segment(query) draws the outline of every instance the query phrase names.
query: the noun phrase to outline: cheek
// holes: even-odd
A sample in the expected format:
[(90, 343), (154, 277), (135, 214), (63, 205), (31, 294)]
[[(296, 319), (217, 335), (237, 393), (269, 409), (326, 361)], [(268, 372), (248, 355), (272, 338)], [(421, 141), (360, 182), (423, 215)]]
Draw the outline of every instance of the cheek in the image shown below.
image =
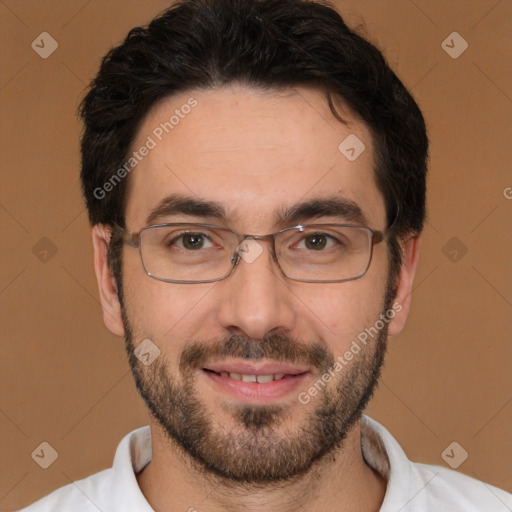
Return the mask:
[(123, 283), (126, 314), (133, 330), (134, 336), (136, 342), (140, 339), (148, 338), (168, 353), (178, 352), (184, 348), (180, 344), (184, 340), (189, 340), (195, 338), (197, 326), (202, 324), (204, 313), (202, 306), (211, 290), (213, 284), (196, 285), (182, 285), (163, 282), (150, 277), (146, 274), (139, 261), (131, 261), (125, 265), (123, 272)]
[[(369, 320), (373, 322), (380, 312), (382, 304), (381, 298), (376, 294), (361, 287), (352, 286), (348, 283), (333, 284), (325, 287), (320, 291), (308, 293), (306, 305), (316, 319), (316, 323), (324, 326), (325, 331), (333, 336), (343, 336), (352, 334), (359, 329), (364, 328)], [(336, 286), (338, 288), (330, 288)]]
[(382, 262), (375, 259), (366, 275), (362, 278), (352, 281), (319, 285), (311, 285), (296, 292), (304, 305), (303, 310), (303, 323), (310, 326), (316, 326), (316, 335), (324, 340), (329, 349), (336, 354), (343, 353), (350, 344), (360, 333), (374, 325), (383, 309), (386, 286), (387, 268), (386, 261)]

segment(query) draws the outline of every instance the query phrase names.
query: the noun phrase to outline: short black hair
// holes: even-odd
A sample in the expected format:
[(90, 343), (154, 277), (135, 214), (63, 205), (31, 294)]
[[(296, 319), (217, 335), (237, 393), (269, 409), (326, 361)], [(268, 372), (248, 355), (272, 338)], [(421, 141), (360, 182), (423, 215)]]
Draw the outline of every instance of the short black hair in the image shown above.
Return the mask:
[[(85, 126), (81, 142), (82, 163), (81, 176), (83, 190), (91, 224), (124, 225), (125, 198), (128, 179), (119, 180), (105, 193), (97, 194), (125, 163), (139, 127), (150, 110), (161, 99), (192, 89), (214, 89), (226, 84), (241, 84), (264, 89), (285, 89), (296, 86), (313, 86), (324, 93), (334, 116), (344, 123), (335, 108), (331, 97), (342, 101), (365, 123), (373, 137), (376, 184), (384, 197), (389, 225), (399, 212), (394, 225), (396, 238), (421, 232), (425, 218), (425, 205), (428, 141), (424, 119), (418, 105), (375, 46), (347, 26), (338, 12), (327, 2), (303, 0), (179, 0), (145, 26), (132, 29), (122, 44), (110, 50), (103, 58), (99, 72), (82, 102), (79, 112)], [(391, 266), (398, 272), (402, 254), (393, 238), (390, 244)]]

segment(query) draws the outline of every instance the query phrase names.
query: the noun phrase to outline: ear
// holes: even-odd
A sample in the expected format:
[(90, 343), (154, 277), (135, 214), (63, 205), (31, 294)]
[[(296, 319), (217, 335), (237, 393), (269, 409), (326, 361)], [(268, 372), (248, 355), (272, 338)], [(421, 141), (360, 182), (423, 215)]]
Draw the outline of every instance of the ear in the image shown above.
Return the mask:
[(410, 310), (412, 289), (414, 279), (419, 261), (420, 243), (420, 239), (419, 235), (414, 235), (401, 243), (402, 251), (402, 263), (400, 272), (398, 277), (396, 295), (393, 304), (393, 308), (396, 313), (395, 317), (389, 322), (388, 333), (390, 337), (399, 334), (403, 329)]
[(122, 320), (121, 307), (118, 296), (114, 277), (111, 271), (108, 261), (108, 252), (111, 233), (111, 229), (104, 225), (100, 224), (96, 224), (93, 228), (92, 233), (92, 237), (94, 252), (94, 264), (98, 285), (100, 298), (103, 311), (103, 317), (106, 327), (113, 333), (119, 336), (124, 336), (124, 329)]

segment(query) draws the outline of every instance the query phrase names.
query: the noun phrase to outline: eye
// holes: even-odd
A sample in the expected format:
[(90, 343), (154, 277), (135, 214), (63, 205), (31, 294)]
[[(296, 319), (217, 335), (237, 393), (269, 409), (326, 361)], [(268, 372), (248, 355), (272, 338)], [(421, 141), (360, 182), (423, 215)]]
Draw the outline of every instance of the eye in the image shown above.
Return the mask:
[(176, 245), (179, 249), (191, 250), (195, 251), (196, 250), (213, 247), (212, 242), (206, 234), (202, 233), (192, 233), (184, 233), (172, 239), (168, 244), (169, 246)]
[[(322, 233), (313, 233), (306, 236), (299, 242), (299, 247), (297, 248), (305, 248), (310, 250), (319, 251), (329, 248), (338, 243), (333, 237)], [(303, 247), (300, 247), (301, 243), (305, 243)]]

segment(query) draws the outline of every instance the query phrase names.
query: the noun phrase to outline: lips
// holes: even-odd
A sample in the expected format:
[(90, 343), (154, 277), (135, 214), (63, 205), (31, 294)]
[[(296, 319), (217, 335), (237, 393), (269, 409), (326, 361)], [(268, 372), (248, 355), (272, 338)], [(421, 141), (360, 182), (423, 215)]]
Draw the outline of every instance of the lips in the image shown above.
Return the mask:
[(282, 379), (288, 376), (296, 376), (307, 372), (311, 369), (305, 366), (299, 366), (288, 363), (284, 363), (272, 361), (263, 362), (235, 361), (225, 361), (221, 363), (212, 363), (205, 366), (203, 370), (213, 372), (223, 377), (229, 377), (236, 380), (241, 380), (245, 382), (268, 382)]
[(274, 361), (248, 361), (236, 359), (219, 363), (208, 363), (202, 370), (202, 374), (219, 390), (239, 400), (255, 403), (265, 403), (286, 397), (300, 385), (311, 371), (309, 367)]

